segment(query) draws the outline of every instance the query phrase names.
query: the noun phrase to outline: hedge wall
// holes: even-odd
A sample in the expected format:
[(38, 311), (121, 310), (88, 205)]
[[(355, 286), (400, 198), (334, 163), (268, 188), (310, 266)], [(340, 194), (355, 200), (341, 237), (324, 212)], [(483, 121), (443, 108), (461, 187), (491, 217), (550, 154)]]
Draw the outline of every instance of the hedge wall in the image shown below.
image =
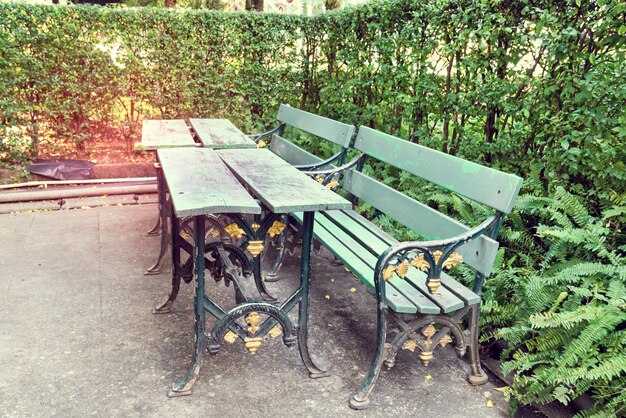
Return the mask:
[(252, 13), (230, 13), (157, 9), (122, 9), (116, 8), (35, 6), (1, 3), (0, 9), (0, 84), (3, 88), (0, 117), (5, 133), (0, 150), (1, 159), (19, 161), (26, 150), (19, 148), (19, 140), (28, 134), (30, 153), (36, 153), (37, 141), (71, 140), (79, 145), (95, 125), (103, 123), (115, 126), (128, 134), (138, 129), (141, 118), (228, 117), (245, 130), (257, 129), (268, 111), (274, 115), (279, 102), (298, 102), (302, 86), (302, 54), (301, 49), (304, 19), (296, 16), (281, 16)]

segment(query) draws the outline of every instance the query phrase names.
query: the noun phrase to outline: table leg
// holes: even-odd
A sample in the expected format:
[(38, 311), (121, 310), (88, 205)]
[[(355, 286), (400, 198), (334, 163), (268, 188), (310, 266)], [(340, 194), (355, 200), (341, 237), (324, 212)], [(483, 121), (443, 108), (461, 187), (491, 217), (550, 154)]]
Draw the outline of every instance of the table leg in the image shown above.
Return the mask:
[(165, 302), (154, 309), (153, 314), (163, 314), (171, 312), (171, 307), (176, 299), (179, 291), (181, 281), (182, 271), (180, 259), (180, 245), (179, 241), (183, 238), (180, 237), (180, 220), (174, 215), (170, 217), (171, 221), (172, 242), (171, 247), (172, 269), (172, 284), (170, 294)]
[(205, 309), (203, 304), (205, 292), (204, 281), (205, 283), (204, 270), (205, 244), (204, 240), (205, 228), (205, 221), (204, 216), (194, 216), (194, 240), (195, 244), (194, 248), (196, 284), (194, 303), (194, 339), (195, 345), (191, 363), (184, 377), (177, 383), (173, 384), (168, 394), (169, 397), (191, 395), (192, 387), (198, 377), (203, 361), (203, 353), (206, 343), (206, 339), (205, 330), (206, 326)]
[(159, 223), (161, 227), (161, 238), (159, 255), (153, 265), (148, 268), (144, 273), (144, 275), (154, 275), (159, 274), (165, 258), (168, 243), (167, 224), (168, 209), (166, 199), (166, 187), (162, 169), (158, 162), (155, 166), (157, 169), (157, 177), (159, 209)]
[(281, 267), (285, 256), (288, 243), (289, 223), (289, 216), (284, 214), (281, 218), (281, 222), (283, 222), (286, 226), (283, 232), (279, 238), (280, 246), (279, 251), (274, 262), (268, 271), (266, 272), (265, 279), (266, 282), (274, 282), (278, 281), (277, 275), (278, 271)]
[[(146, 232), (146, 235), (150, 236), (154, 236), (159, 235), (161, 223), (161, 219), (160, 215), (161, 211), (161, 203), (159, 199), (159, 202), (158, 213), (157, 220), (155, 226), (150, 229), (150, 230)], [(154, 164), (157, 174), (157, 179), (158, 177), (158, 173), (161, 169), (160, 163), (156, 162)], [(160, 188), (157, 189), (160, 190)]]
[(314, 215), (315, 212), (305, 212), (303, 222), (303, 234), (301, 264), (301, 298), (299, 306), (298, 331), (298, 345), (300, 354), (303, 361), (309, 372), (310, 378), (317, 378), (330, 376), (329, 372), (321, 369), (315, 364), (310, 355), (308, 347), (308, 311), (310, 283), (311, 257), (311, 249)]

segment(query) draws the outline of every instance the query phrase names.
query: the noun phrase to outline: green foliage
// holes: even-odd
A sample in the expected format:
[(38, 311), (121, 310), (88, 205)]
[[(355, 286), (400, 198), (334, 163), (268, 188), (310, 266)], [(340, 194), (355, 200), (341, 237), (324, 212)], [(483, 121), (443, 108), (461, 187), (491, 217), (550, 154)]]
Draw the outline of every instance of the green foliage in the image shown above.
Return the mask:
[[(510, 347), (503, 355), (503, 369), (505, 373), (514, 373), (513, 397), (519, 403), (543, 403), (556, 400), (566, 403), (590, 390), (596, 400), (596, 412), (620, 415), (626, 412), (626, 397), (613, 395), (621, 394), (626, 383), (626, 358), (623, 354), (626, 349), (626, 258), (612, 247), (609, 238), (613, 231), (605, 225), (606, 217), (595, 217), (589, 214), (580, 199), (558, 187), (552, 198), (523, 196), (517, 209), (521, 216), (540, 219), (536, 230), (540, 246), (546, 250), (543, 259), (536, 265), (523, 265), (517, 268), (517, 280), (513, 283), (497, 271), (486, 285), (498, 289), (494, 295), (499, 301), (486, 303), (484, 312), (488, 323), (501, 325), (495, 336), (506, 340)], [(506, 288), (511, 299), (497, 295)], [(620, 213), (624, 206), (610, 209), (611, 214)], [(514, 309), (515, 313), (509, 316), (500, 314)]]
[[(227, 117), (244, 130), (253, 131), (272, 125), (280, 102), (295, 103), (300, 96), (302, 79), (300, 70), (303, 17), (251, 13), (226, 13), (211, 11), (186, 11), (149, 8), (130, 9), (122, 8), (40, 6), (0, 3), (0, 84), (4, 88), (0, 104), (0, 121), (5, 128), (13, 128), (12, 135), (19, 131), (30, 144), (27, 148), (36, 156), (38, 141), (70, 141), (80, 145), (85, 139), (90, 124), (107, 123), (128, 134), (136, 131), (142, 118)], [(0, 150), (3, 161), (14, 163), (22, 162), (30, 155), (17, 156), (25, 151), (14, 139), (4, 136)]]

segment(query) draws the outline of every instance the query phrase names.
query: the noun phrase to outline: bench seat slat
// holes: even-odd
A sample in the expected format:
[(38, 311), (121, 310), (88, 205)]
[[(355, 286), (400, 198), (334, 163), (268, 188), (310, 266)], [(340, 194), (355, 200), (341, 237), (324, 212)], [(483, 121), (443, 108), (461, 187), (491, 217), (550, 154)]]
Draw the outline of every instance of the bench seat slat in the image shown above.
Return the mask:
[[(367, 286), (370, 291), (375, 292), (373, 278), (374, 271), (370, 264), (362, 259), (363, 254), (357, 255), (344, 243), (336, 236), (317, 222), (314, 227), (314, 235), (336, 256), (343, 261), (358, 278)], [(417, 313), (417, 307), (402, 294), (405, 293), (410, 293), (412, 289), (406, 289), (406, 292), (387, 291), (387, 302), (391, 309), (397, 312), (404, 313)], [(430, 313), (439, 313), (440, 309), (434, 304), (425, 301), (425, 305), (431, 305), (422, 307)], [(302, 220), (302, 214), (298, 213), (294, 216), (301, 222)], [(407, 284), (399, 283), (400, 288)], [(396, 283), (393, 283), (394, 291)], [(370, 253), (369, 257), (374, 257)], [(390, 283), (397, 280), (391, 280)]]
[[(372, 224), (366, 219), (354, 211), (328, 211), (323, 214), (334, 222), (340, 224), (354, 235), (360, 238), (359, 240), (367, 242), (368, 246), (374, 250), (376, 254), (380, 254), (390, 246), (398, 242), (398, 241), (383, 231)], [(470, 305), (480, 302), (480, 297), (463, 285), (459, 283), (448, 275), (443, 272), (441, 278), (443, 287), (459, 298), (464, 301), (464, 305)], [(430, 295), (425, 284), (426, 274), (415, 269), (415, 273), (406, 277), (412, 284)], [(454, 302), (443, 304), (442, 309), (447, 312), (452, 311), (456, 305)], [(439, 299), (434, 299), (434, 303), (440, 303)]]
[[(467, 232), (470, 228), (455, 220), (421, 203), (416, 201), (386, 185), (357, 171), (351, 170), (347, 175), (343, 187), (352, 194), (369, 203), (394, 219), (429, 239), (440, 239), (449, 238)], [(486, 236), (482, 236), (458, 248), (457, 252), (463, 256), (465, 262), (487, 277), (492, 270), (498, 247), (498, 242)]]
[[(388, 248), (389, 244), (378, 237), (342, 211), (328, 211), (317, 216), (314, 231), (315, 236), (340, 259), (345, 262), (370, 289), (374, 290), (374, 270), (379, 254)], [(452, 312), (469, 304), (477, 303), (480, 298), (450, 277), (446, 277), (445, 283), (435, 295), (430, 293), (426, 286), (425, 274), (412, 268), (404, 279), (395, 277), (387, 281), (388, 288), (387, 297), (390, 308), (398, 313), (414, 313), (416, 309), (410, 310), (398, 305), (397, 301), (389, 300), (397, 292), (404, 296), (417, 308), (417, 312), (428, 313)], [(375, 251), (362, 245), (363, 242), (368, 242), (381, 251)], [(354, 258), (359, 258), (361, 267), (356, 272)], [(296, 219), (302, 220), (301, 214), (295, 214)], [(345, 227), (350, 228), (350, 234), (346, 233)], [(338, 222), (346, 223), (342, 227)], [(457, 291), (465, 288), (465, 292)]]
[[(380, 254), (390, 246), (398, 242), (393, 238), (380, 229), (380, 235), (372, 230), (377, 228), (364, 218), (352, 211), (346, 211), (353, 216), (349, 216), (343, 211), (329, 211), (324, 213), (328, 220), (334, 223), (345, 231), (350, 231), (349, 235), (355, 239), (352, 248), (360, 244), (362, 247), (364, 242), (368, 243), (370, 248), (375, 247), (381, 251), (374, 251), (374, 256), (371, 262), (372, 270)], [(447, 313), (476, 302), (478, 298), (474, 293), (468, 290), (466, 293), (456, 291), (452, 293), (447, 286), (442, 286), (436, 294), (431, 294), (426, 285), (426, 275), (421, 271), (414, 269), (410, 269), (404, 280), (412, 285), (413, 288), (418, 289), (420, 295), (423, 295), (441, 308), (443, 312)], [(450, 278), (449, 283), (456, 283), (458, 287), (465, 288), (463, 285), (457, 283), (454, 279)], [(388, 239), (383, 238), (386, 234)], [(320, 223), (324, 222), (322, 217)], [(371, 229), (364, 227), (371, 226)]]

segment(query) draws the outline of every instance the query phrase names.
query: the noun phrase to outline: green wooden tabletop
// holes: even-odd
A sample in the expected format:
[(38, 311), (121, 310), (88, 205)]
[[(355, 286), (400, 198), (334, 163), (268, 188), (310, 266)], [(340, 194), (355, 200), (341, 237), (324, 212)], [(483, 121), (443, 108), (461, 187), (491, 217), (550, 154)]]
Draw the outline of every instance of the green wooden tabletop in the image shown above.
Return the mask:
[(336, 209), (350, 209), (352, 205), (348, 201), (306, 175), (267, 149), (241, 149), (239, 150), (217, 150), (218, 154), (242, 183), (249, 187), (253, 194), (269, 208), (273, 213), (287, 213), (299, 211), (320, 211)]
[(206, 214), (229, 213), (260, 213), (261, 209), (254, 199), (253, 199), (225, 165), (215, 151), (207, 148), (172, 148), (168, 149), (158, 149), (157, 152), (170, 193), (174, 208), (177, 217), (192, 216)]
[(190, 123), (204, 147), (218, 149), (245, 148), (256, 148), (256, 143), (232, 124), (228, 119), (190, 119)]
[(184, 120), (144, 120), (142, 128), (142, 137), (140, 147), (145, 150), (155, 150), (161, 148), (190, 147), (197, 146)]

